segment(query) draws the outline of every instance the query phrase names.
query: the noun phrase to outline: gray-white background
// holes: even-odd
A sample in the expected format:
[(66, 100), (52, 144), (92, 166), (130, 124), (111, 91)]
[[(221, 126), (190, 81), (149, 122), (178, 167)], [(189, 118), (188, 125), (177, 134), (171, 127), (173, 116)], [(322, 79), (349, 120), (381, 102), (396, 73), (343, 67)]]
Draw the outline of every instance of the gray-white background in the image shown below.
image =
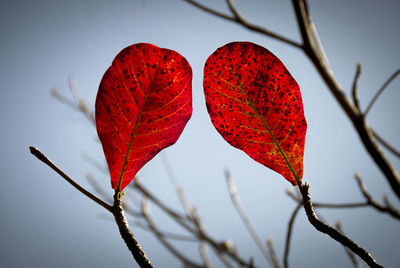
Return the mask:
[[(146, 42), (177, 51), (187, 58), (193, 69), (193, 115), (177, 144), (163, 151), (169, 161), (190, 203), (196, 205), (208, 231), (218, 239), (230, 239), (237, 244), (242, 255), (255, 257), (255, 262), (262, 268), (267, 264), (249, 236), (231, 204), (224, 180), (223, 169), (228, 167), (236, 181), (240, 197), (259, 234), (264, 239), (273, 236), (278, 254), (282, 257), (287, 223), (295, 203), (285, 195), (285, 190), (292, 187), (281, 176), (255, 162), (242, 152), (229, 146), (213, 128), (206, 111), (202, 85), (202, 74), (205, 61), (214, 50), (228, 42), (240, 40), (251, 41), (266, 47), (282, 60), (301, 87), (308, 126), (304, 164), (305, 170), (304, 180), (310, 182), (313, 201), (329, 202), (354, 202), (363, 200), (352, 176), (359, 171), (370, 191), (379, 201), (386, 192), (395, 205), (399, 205), (382, 176), (362, 146), (350, 123), (308, 60), (299, 50), (207, 14), (181, 1), (53, 1), (3, 1), (0, 10), (0, 107), (1, 136), (0, 165), (0, 267), (131, 267), (134, 263), (111, 218), (103, 209), (71, 187), (49, 168), (29, 154), (28, 145), (37, 146), (81, 184), (90, 188), (84, 177), (89, 171), (112, 194), (109, 178), (83, 159), (84, 153), (103, 163), (103, 153), (94, 128), (82, 115), (57, 101), (50, 94), (50, 89), (57, 86), (62, 94), (69, 96), (68, 75), (74, 75), (82, 95), (93, 108), (99, 82), (115, 55), (126, 46), (140, 42)], [(335, 75), (349, 95), (357, 61), (363, 61), (363, 70), (360, 82), (361, 106), (365, 108), (372, 96), (390, 74), (400, 67), (399, 16), (400, 5), (398, 1), (310, 1), (310, 10)], [(320, 210), (325, 220), (332, 224), (340, 220), (346, 233), (387, 267), (396, 267), (400, 260), (400, 223), (369, 208), (345, 210)], [(290, 258), (291, 267), (352, 267), (341, 245), (313, 229), (302, 212), (296, 221)], [(237, 6), (249, 21), (262, 25), (293, 39), (300, 40), (290, 1), (237, 1)], [(400, 147), (399, 122), (400, 78), (387, 89), (368, 115), (371, 125), (394, 146)], [(179, 208), (179, 203), (160, 159), (158, 155), (137, 174), (149, 189), (167, 204)], [(177, 267), (178, 263), (158, 242), (152, 235), (136, 227), (134, 232), (156, 267)], [(158, 211), (154, 210), (158, 225), (164, 230), (175, 232), (181, 231)], [(229, 12), (223, 0), (201, 2), (222, 11)], [(186, 243), (179, 246), (190, 256), (198, 256), (195, 244)], [(400, 161), (387, 153), (398, 170)]]

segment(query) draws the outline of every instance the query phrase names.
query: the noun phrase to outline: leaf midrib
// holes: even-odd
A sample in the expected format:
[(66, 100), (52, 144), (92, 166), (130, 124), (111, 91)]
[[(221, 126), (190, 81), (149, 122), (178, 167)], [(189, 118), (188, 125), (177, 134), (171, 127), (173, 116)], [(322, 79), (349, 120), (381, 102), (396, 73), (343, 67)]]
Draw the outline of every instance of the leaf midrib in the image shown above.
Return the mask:
[(257, 107), (253, 101), (250, 97), (247, 91), (240, 80), (231, 63), (229, 63), (229, 68), (236, 78), (241, 90), (244, 92), (251, 107), (255, 112), (259, 118), (260, 118), (271, 137), (275, 145), (284, 159), (293, 176), (295, 180), (298, 185), (302, 185), (301, 184), (300, 180), (293, 168), (282, 148), (269, 127), (267, 123), (261, 114)]
[(120, 176), (116, 190), (118, 192), (120, 192), (121, 186), (125, 168), (128, 161), (129, 156), (135, 135), (139, 125), (143, 111), (144, 108), (148, 97), (149, 95), (150, 94), (146, 93), (145, 98), (139, 112), (137, 120), (136, 120), (134, 129), (132, 134), (130, 140), (127, 151), (125, 155), (123, 165), (121, 171)]

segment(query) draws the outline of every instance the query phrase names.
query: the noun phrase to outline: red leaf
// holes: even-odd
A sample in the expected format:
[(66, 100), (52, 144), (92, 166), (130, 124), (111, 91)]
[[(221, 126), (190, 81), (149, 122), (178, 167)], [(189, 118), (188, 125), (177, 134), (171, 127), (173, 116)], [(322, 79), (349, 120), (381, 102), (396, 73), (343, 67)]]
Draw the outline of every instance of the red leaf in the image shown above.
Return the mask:
[(255, 160), (282, 175), (295, 186), (296, 184), (296, 176), (299, 182), (303, 175), (303, 159), (306, 129), (307, 125), (304, 115), (303, 106), (299, 86), (279, 59), (266, 49), (250, 42), (233, 42), (217, 49), (206, 61), (204, 72), (204, 86), (207, 108), (214, 126), (224, 139), (233, 146), (242, 150)]
[(100, 84), (96, 100), (96, 128), (103, 148), (110, 172), (112, 187), (121, 191), (131, 182), (138, 171), (160, 151), (176, 142), (192, 114), (192, 92), (191, 88), (192, 74), (191, 67), (184, 57), (174, 51), (158, 47), (150, 44), (140, 43), (124, 48), (115, 58), (112, 64), (105, 73)]

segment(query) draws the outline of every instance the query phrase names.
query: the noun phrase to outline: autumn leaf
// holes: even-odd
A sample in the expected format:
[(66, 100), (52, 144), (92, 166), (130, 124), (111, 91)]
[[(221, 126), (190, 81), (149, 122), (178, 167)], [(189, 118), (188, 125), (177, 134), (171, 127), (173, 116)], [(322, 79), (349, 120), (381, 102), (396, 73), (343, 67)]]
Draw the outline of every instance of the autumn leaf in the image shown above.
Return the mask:
[(268, 50), (258, 45), (248, 42), (233, 42), (217, 49), (207, 60), (204, 69), (204, 89), (207, 108), (213, 125), (225, 140), (233, 146), (242, 150), (256, 161), (279, 173), (294, 185), (301, 181), (303, 174), (303, 159), (305, 139), (307, 124), (304, 116), (303, 105), (299, 86), (281, 61)]
[(98, 90), (95, 107), (96, 124), (98, 135), (102, 144), (110, 173), (112, 188), (122, 191), (133, 179), (137, 172), (160, 151), (176, 142), (192, 114), (192, 70), (186, 59), (175, 51), (144, 43), (140, 43), (125, 48), (117, 55), (103, 77)]

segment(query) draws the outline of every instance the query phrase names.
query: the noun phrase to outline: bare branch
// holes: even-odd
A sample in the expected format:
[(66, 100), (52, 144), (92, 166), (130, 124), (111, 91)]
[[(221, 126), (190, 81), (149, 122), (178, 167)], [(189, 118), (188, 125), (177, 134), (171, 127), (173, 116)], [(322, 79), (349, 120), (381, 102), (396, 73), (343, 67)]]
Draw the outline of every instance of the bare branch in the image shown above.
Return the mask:
[(225, 176), (227, 183), (230, 196), (233, 204), (235, 208), (246, 227), (248, 231), (256, 243), (258, 247), (264, 256), (267, 260), (269, 262), (273, 265), (273, 261), (272, 261), (267, 249), (265, 247), (263, 243), (259, 237), (256, 231), (252, 225), (245, 212), (242, 206), (237, 193), (237, 189), (235, 184), (228, 170), (226, 168), (225, 172)]
[(377, 92), (371, 100), (364, 113), (364, 116), (366, 116), (372, 107), (373, 105), (381, 94), (387, 87), (400, 73), (400, 69), (398, 69), (386, 80), (382, 86)]
[[(218, 242), (208, 235), (203, 226), (201, 225), (200, 220), (195, 210), (196, 209), (191, 209), (191, 216), (189, 220), (185, 216), (181, 215), (169, 208), (159, 200), (145, 188), (143, 184), (136, 177), (135, 183), (131, 186), (138, 190), (148, 198), (156, 205), (185, 229), (195, 235), (199, 239), (204, 241), (214, 249), (217, 254), (224, 253), (240, 265), (245, 267), (249, 267), (250, 265), (240, 257), (237, 253), (230, 250), (229, 251), (230, 247), (226, 247), (226, 241)], [(225, 264), (229, 263), (223, 256), (217, 255)], [(195, 226), (191, 226), (190, 222), (191, 223)]]
[(373, 258), (369, 252), (362, 248), (357, 244), (346, 236), (327, 224), (318, 219), (315, 213), (311, 198), (309, 192), (309, 185), (306, 183), (300, 186), (299, 187), (303, 197), (303, 206), (309, 221), (317, 230), (328, 235), (332, 238), (340, 243), (344, 246), (348, 248), (362, 259), (371, 267), (383, 267)]
[(151, 263), (142, 249), (140, 245), (133, 234), (129, 229), (128, 223), (125, 217), (121, 202), (116, 191), (114, 198), (114, 203), (112, 207), (88, 191), (77, 183), (67, 175), (53, 163), (41, 152), (36, 148), (31, 146), (30, 149), (31, 153), (44, 163), (51, 167), (55, 171), (63, 178), (74, 187), (83, 194), (113, 214), (121, 235), (136, 261), (141, 267), (153, 267)]
[(112, 213), (112, 207), (88, 191), (77, 183), (67, 175), (59, 168), (52, 162), (38, 149), (32, 146), (30, 146), (30, 152), (41, 161), (50, 167), (69, 183), (79, 191), (86, 196), (104, 208), (108, 211)]
[(400, 151), (397, 150), (391, 145), (386, 141), (379, 135), (373, 130), (372, 130), (374, 137), (386, 148), (395, 155), (400, 158)]
[[(349, 257), (355, 268), (362, 268), (362, 266), (359, 261), (356, 255), (346, 247), (344, 247), (346, 252)], [(340, 222), (337, 222), (335, 225), (335, 227), (339, 232), (343, 233)]]
[(388, 213), (390, 215), (395, 218), (400, 219), (400, 212), (399, 212), (392, 206), (391, 206), (386, 197), (386, 201), (385, 203), (390, 205), (385, 207), (379, 204), (375, 201), (373, 199), (369, 193), (367, 191), (364, 184), (363, 183), (359, 174), (357, 173), (356, 172), (355, 177), (356, 181), (357, 179), (358, 185), (362, 194), (365, 198), (368, 204), (372, 206), (378, 210), (384, 213)]
[(317, 48), (318, 44), (315, 43), (315, 39), (320, 39), (314, 36), (318, 35), (315, 29), (312, 25), (313, 24), (309, 13), (307, 5), (307, 1), (303, 0), (292, 0), (296, 15), (298, 24), (303, 41), (304, 44), (303, 49), (306, 54), (310, 59), (320, 74), (330, 90), (336, 98), (351, 120), (354, 121), (357, 117), (359, 113), (355, 107), (349, 99), (345, 95), (342, 88), (338, 82), (335, 78), (332, 71), (329, 66), (328, 61), (324, 54), (320, 53), (321, 49)]
[(121, 236), (125, 242), (128, 248), (131, 252), (135, 260), (140, 267), (152, 268), (153, 266), (132, 232), (130, 231), (127, 219), (126, 219), (120, 198), (120, 192), (117, 190), (115, 190), (114, 199), (114, 204), (112, 208), (112, 212), (119, 229)]
[(357, 65), (357, 67), (355, 75), (353, 82), (352, 89), (353, 102), (356, 108), (360, 111), (359, 97), (358, 92), (358, 83), (360, 78), (362, 65), (360, 61)]
[(142, 206), (141, 204), (143, 215), (148, 223), (152, 231), (157, 237), (162, 244), (177, 258), (182, 261), (185, 265), (187, 265), (191, 267), (204, 267), (200, 265), (195, 263), (184, 256), (167, 241), (164, 236), (158, 229), (150, 215), (150, 210), (147, 202), (147, 198), (145, 196), (142, 200)]
[(300, 208), (301, 208), (302, 204), (303, 203), (299, 202), (292, 214), (288, 223), (287, 233), (286, 238), (285, 248), (284, 257), (284, 267), (287, 268), (289, 267), (288, 260), (289, 253), (291, 241), (291, 236), (292, 234), (294, 221)]
[(226, 1), (230, 9), (234, 16), (233, 17), (212, 9), (193, 0), (183, 0), (186, 2), (206, 12), (226, 20), (230, 21), (235, 22), (252, 31), (260, 33), (288, 44), (293, 46), (297, 48), (302, 48), (302, 45), (294, 41), (280, 35), (265, 28), (250, 23), (242, 17), (234, 5), (232, 1), (228, 0)]
[(382, 171), (397, 197), (400, 198), (400, 176), (385, 156), (382, 151), (376, 143), (371, 130), (363, 115), (344, 93), (341, 86), (334, 76), (327, 59), (323, 51), (315, 41), (318, 40), (317, 33), (311, 19), (307, 6), (307, 0), (292, 0), (304, 45), (303, 50), (310, 59), (332, 93), (351, 121), (366, 149), (377, 165)]

